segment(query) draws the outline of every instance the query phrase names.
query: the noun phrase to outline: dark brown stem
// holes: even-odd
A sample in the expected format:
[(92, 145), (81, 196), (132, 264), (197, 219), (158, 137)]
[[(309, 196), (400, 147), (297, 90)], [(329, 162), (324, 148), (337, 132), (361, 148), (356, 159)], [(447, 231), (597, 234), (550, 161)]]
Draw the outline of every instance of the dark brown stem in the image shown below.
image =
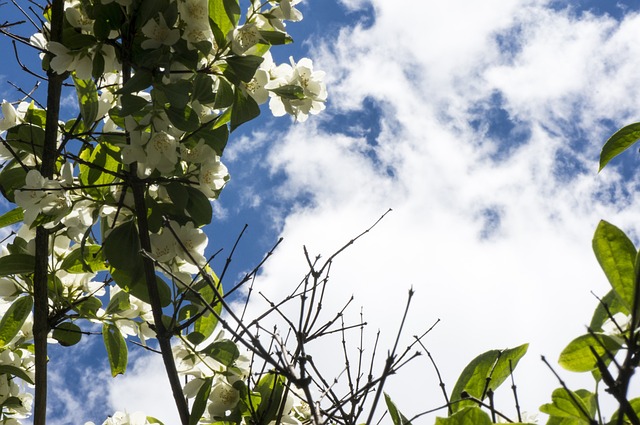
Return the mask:
[[(162, 305), (157, 285), (154, 263), (150, 258), (143, 256), (143, 268), (154, 319), (154, 325), (163, 361), (181, 423), (185, 425), (189, 425), (189, 408), (184, 394), (171, 349), (171, 331), (167, 329), (163, 321)], [(143, 252), (151, 252), (151, 246), (147, 216), (147, 208), (145, 199), (146, 187), (146, 182), (137, 177), (137, 163), (132, 163), (127, 178), (130, 183), (133, 195), (140, 245)], [(127, 30), (123, 35), (123, 85), (131, 78), (132, 68), (131, 54), (135, 29), (136, 10), (132, 10)], [(130, 142), (129, 133), (126, 133), (127, 142)]]
[[(34, 323), (33, 327), (35, 354), (35, 385), (33, 425), (44, 425), (46, 421), (47, 389), (47, 335), (50, 330), (48, 320), (48, 291), (47, 284), (48, 278), (49, 232), (40, 225), (36, 230), (36, 262), (34, 272)], [(56, 159), (56, 151), (62, 82), (66, 76), (57, 74), (51, 69), (47, 71), (48, 79), (47, 105), (45, 135), (40, 173), (47, 178), (52, 178)], [(62, 28), (64, 13), (64, 0), (53, 0), (52, 4), (50, 41), (61, 41)]]

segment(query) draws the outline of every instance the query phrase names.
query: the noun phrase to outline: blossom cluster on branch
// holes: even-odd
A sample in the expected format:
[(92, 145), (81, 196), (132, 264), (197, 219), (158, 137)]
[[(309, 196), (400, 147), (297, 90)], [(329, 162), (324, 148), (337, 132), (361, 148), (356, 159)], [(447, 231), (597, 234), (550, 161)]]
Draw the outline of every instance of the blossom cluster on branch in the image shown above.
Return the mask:
[[(113, 376), (126, 372), (128, 340), (149, 347), (156, 338), (173, 340), (171, 354), (179, 375), (189, 377), (183, 395), (193, 400), (189, 423), (209, 423), (220, 420), (241, 423), (288, 418), (293, 423), (309, 418), (304, 405), (277, 374), (268, 374), (252, 385), (247, 354), (240, 354), (237, 342), (220, 331), (223, 300), (222, 286), (206, 258), (207, 237), (202, 228), (212, 221), (212, 205), (230, 178), (221, 159), (231, 131), (260, 115), (260, 104), (267, 103), (275, 116), (290, 115), (299, 123), (324, 109), (327, 96), (323, 72), (314, 70), (309, 58), (278, 65), (271, 56), (270, 47), (291, 43), (285, 24), (303, 19), (296, 0), (252, 1), (243, 15), (238, 0), (64, 0), (63, 18), (57, 23), (51, 7), (43, 8), (41, 31), (29, 37), (13, 36), (38, 53), (49, 79), (56, 75), (71, 83), (78, 97), (77, 117), (47, 124), (48, 110), (33, 97), (17, 102), (3, 101), (0, 122), (0, 190), (15, 208), (0, 217), (0, 227), (15, 225), (16, 233), (0, 255), (0, 424), (17, 424), (30, 414), (34, 374), (32, 322), (37, 260), (36, 229), (44, 229), (47, 239), (47, 321), (49, 342), (69, 346), (78, 343), (85, 332), (101, 329)], [(160, 423), (142, 414), (117, 412), (103, 424)], [(55, 155), (53, 173), (45, 173), (40, 165)], [(263, 399), (277, 389), (276, 410)], [(150, 263), (154, 272), (152, 279), (147, 270)], [(50, 141), (51, 127), (57, 136)]]

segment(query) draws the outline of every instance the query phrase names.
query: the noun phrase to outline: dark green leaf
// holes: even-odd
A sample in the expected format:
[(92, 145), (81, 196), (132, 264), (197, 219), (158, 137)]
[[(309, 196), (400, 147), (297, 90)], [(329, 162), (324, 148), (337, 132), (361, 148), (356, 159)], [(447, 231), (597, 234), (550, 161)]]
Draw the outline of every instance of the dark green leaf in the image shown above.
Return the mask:
[(297, 85), (286, 85), (270, 90), (283, 98), (288, 99), (296, 100), (305, 98), (305, 96), (303, 88)]
[(16, 299), (7, 310), (0, 321), (0, 348), (4, 347), (17, 335), (25, 321), (29, 315), (33, 306), (33, 299), (29, 296), (23, 296)]
[(260, 112), (259, 106), (251, 96), (245, 96), (239, 88), (236, 88), (235, 101), (232, 109), (230, 122), (231, 124), (231, 131), (234, 131), (238, 126), (259, 116)]
[(219, 109), (225, 108), (231, 106), (235, 100), (233, 88), (229, 82), (224, 78), (219, 78), (219, 83), (215, 101), (214, 108)]
[(113, 295), (110, 300), (105, 312), (107, 315), (111, 315), (121, 313), (130, 309), (131, 308), (130, 297), (126, 291), (122, 290)]
[(635, 263), (637, 252), (631, 240), (617, 227), (603, 220), (599, 224), (594, 235), (592, 244), (594, 252), (599, 263), (614, 290), (628, 309), (631, 310), (633, 304), (635, 281)]
[(184, 185), (178, 182), (172, 182), (164, 186), (174, 206), (180, 211), (184, 211), (187, 205), (189, 198), (189, 194)]
[[(148, 291), (148, 287), (143, 272), (142, 266), (133, 270), (125, 270), (125, 271), (113, 269), (111, 270), (111, 274), (115, 282), (122, 290), (147, 303), (150, 303), (150, 299)], [(161, 304), (164, 307), (168, 306), (171, 302), (171, 290), (167, 284), (160, 277), (156, 276), (156, 283), (160, 298)]]
[(14, 194), (15, 190), (23, 188), (25, 184), (25, 180), (27, 172), (19, 165), (17, 161), (12, 161), (5, 166), (0, 173), (0, 188), (3, 194), (10, 202), (14, 202)]
[[(213, 87), (213, 81), (211, 77), (204, 74), (200, 73), (195, 76), (193, 87), (193, 93), (192, 95), (193, 99), (198, 101), (202, 104), (213, 104), (216, 100), (216, 93)], [(221, 84), (223, 79), (220, 79)], [(231, 102), (234, 101), (232, 97)]]
[(207, 197), (199, 190), (192, 187), (186, 187), (189, 196), (187, 205), (185, 209), (193, 221), (196, 227), (200, 227), (211, 222), (213, 212), (211, 203)]
[(637, 140), (640, 139), (640, 123), (633, 123), (622, 128), (612, 135), (607, 141), (603, 147), (600, 155), (600, 159), (599, 172), (614, 158), (636, 143)]
[(103, 243), (104, 254), (111, 267), (121, 270), (131, 270), (139, 268), (141, 258), (139, 237), (137, 227), (134, 221), (130, 220), (113, 229), (105, 239)]
[(74, 304), (73, 309), (79, 313), (82, 317), (89, 318), (95, 317), (97, 312), (102, 306), (102, 302), (97, 298), (93, 296), (89, 296)]
[(174, 83), (160, 86), (157, 88), (164, 93), (172, 109), (182, 109), (186, 107), (190, 99), (190, 94), (194, 88), (190, 82), (184, 80), (180, 80)]
[(35, 257), (28, 254), (11, 254), (0, 257), (0, 276), (16, 275), (23, 274), (30, 274), (34, 272), (35, 266)]
[(75, 86), (81, 115), (85, 123), (86, 127), (90, 127), (97, 117), (98, 109), (99, 105), (98, 100), (98, 95), (96, 86), (93, 80), (82, 80), (74, 76), (73, 79)]
[(190, 132), (197, 130), (200, 125), (199, 115), (189, 106), (179, 108), (171, 106), (171, 107), (165, 109), (167, 116), (173, 125), (180, 130)]
[(385, 400), (389, 414), (390, 414), (392, 421), (394, 425), (411, 425), (411, 423), (399, 410), (393, 402), (388, 394), (384, 393)]
[(63, 322), (54, 328), (52, 334), (53, 338), (57, 340), (62, 346), (71, 346), (77, 344), (81, 339), (82, 334), (80, 327), (70, 322)]
[(17, 207), (7, 212), (0, 216), (0, 228), (15, 224), (22, 221), (24, 217), (24, 213), (21, 207)]
[(119, 114), (122, 118), (139, 112), (148, 105), (148, 101), (142, 97), (129, 94), (123, 94), (121, 97), (122, 108)]
[[(117, 91), (116, 90), (116, 94), (130, 94), (136, 92), (142, 91), (146, 89), (151, 85), (153, 78), (152, 74), (149, 70), (140, 69), (124, 84), (122, 88)], [(144, 106), (141, 101), (137, 101), (140, 105)], [(146, 99), (145, 102), (146, 105)]]
[[(632, 409), (636, 414), (639, 418), (640, 416), (640, 398), (635, 398), (628, 401)], [(618, 424), (618, 418), (620, 414), (617, 410), (612, 416), (610, 421), (609, 424)], [(625, 425), (632, 422), (623, 422)]]
[(29, 384), (34, 385), (34, 383), (30, 376), (23, 370), (21, 368), (14, 366), (4, 364), (0, 366), (0, 374), (7, 374), (12, 375), (23, 380)]
[(227, 70), (231, 70), (234, 76), (238, 78), (241, 81), (246, 82), (250, 82), (253, 78), (257, 69), (264, 60), (264, 57), (248, 55), (246, 56), (231, 56), (226, 59), (228, 66)]
[(278, 45), (289, 44), (293, 42), (293, 40), (288, 34), (278, 31), (266, 31), (262, 30), (260, 33), (261, 37), (271, 45)]
[(213, 377), (208, 377), (210, 378), (205, 378), (203, 383), (199, 390), (193, 403), (193, 407), (189, 419), (189, 425), (197, 425), (200, 421), (207, 405), (210, 392), (211, 392), (212, 383)]
[(115, 325), (104, 323), (102, 331), (103, 339), (108, 356), (112, 376), (114, 377), (120, 374), (124, 374), (126, 371), (128, 360), (128, 352), (125, 340), (119, 330)]

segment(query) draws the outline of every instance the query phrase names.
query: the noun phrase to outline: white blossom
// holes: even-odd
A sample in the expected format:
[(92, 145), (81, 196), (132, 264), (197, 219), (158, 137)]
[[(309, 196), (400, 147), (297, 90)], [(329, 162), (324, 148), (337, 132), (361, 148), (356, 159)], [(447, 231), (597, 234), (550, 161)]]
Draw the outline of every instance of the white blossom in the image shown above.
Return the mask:
[(142, 28), (142, 32), (148, 38), (140, 44), (143, 49), (156, 49), (164, 45), (171, 46), (177, 42), (180, 37), (180, 33), (178, 29), (173, 28), (169, 28), (162, 14), (159, 14), (159, 22), (151, 18)]

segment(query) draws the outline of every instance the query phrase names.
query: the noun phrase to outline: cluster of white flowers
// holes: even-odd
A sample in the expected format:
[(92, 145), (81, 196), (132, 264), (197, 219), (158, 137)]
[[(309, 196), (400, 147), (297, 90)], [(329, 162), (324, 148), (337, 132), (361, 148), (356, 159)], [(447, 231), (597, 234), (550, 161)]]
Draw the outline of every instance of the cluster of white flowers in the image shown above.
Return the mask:
[[(127, 339), (144, 344), (156, 337), (151, 306), (143, 293), (131, 289), (137, 284), (131, 271), (140, 264), (143, 254), (152, 257), (158, 273), (170, 278), (174, 306), (185, 302), (186, 287), (201, 281), (203, 272), (213, 276), (204, 253), (208, 240), (201, 227), (212, 219), (202, 212), (204, 203), (215, 200), (230, 178), (221, 158), (230, 130), (255, 117), (258, 106), (267, 103), (275, 116), (290, 115), (299, 123), (323, 110), (327, 95), (322, 72), (314, 70), (309, 58), (277, 66), (269, 51), (271, 45), (287, 43), (286, 22), (299, 22), (303, 15), (296, 7), (301, 0), (252, 0), (244, 23), (212, 21), (210, 0), (167, 0), (171, 7), (136, 13), (147, 21), (135, 23), (135, 35), (127, 34), (132, 56), (123, 68), (124, 23), (136, 4), (131, 0), (64, 0), (65, 34), (74, 34), (59, 41), (50, 41), (51, 25), (48, 21), (29, 39), (47, 68), (60, 75), (71, 76), (78, 92), (80, 117), (59, 124), (58, 151), (52, 176), (41, 173), (46, 113), (34, 103), (2, 101), (0, 123), (0, 183), (4, 196), (19, 207), (13, 211), (21, 224), (12, 240), (0, 251), (0, 257), (13, 255), (26, 265), (4, 268), (0, 280), (0, 316), (32, 296), (34, 291), (30, 262), (35, 256), (36, 227), (44, 226), (49, 236), (50, 309), (61, 312), (63, 326), (49, 332), (49, 342), (71, 345), (80, 340), (80, 319), (104, 325), (120, 341)], [(188, 398), (196, 397), (203, 384), (211, 385), (203, 420), (213, 422), (227, 415), (240, 402), (242, 385), (249, 385), (249, 358), (241, 355), (230, 364), (219, 361), (203, 345), (193, 346), (184, 339), (173, 350), (180, 374), (189, 378), (184, 390)], [(28, 316), (12, 341), (0, 341), (0, 423), (17, 425), (31, 411), (31, 395), (24, 389), (33, 381), (32, 318)], [(139, 236), (140, 226), (132, 191), (133, 181), (145, 183), (151, 252), (126, 251), (128, 255), (119, 254), (119, 247)], [(160, 422), (139, 412), (117, 412), (102, 425), (138, 425)], [(309, 415), (295, 396), (287, 401), (286, 422), (299, 423)], [(221, 334), (213, 342), (237, 348)], [(112, 280), (96, 281), (99, 272), (109, 272)], [(108, 6), (111, 14), (106, 22), (100, 12)], [(194, 302), (186, 316), (203, 307)], [(202, 338), (209, 342), (212, 329)]]

